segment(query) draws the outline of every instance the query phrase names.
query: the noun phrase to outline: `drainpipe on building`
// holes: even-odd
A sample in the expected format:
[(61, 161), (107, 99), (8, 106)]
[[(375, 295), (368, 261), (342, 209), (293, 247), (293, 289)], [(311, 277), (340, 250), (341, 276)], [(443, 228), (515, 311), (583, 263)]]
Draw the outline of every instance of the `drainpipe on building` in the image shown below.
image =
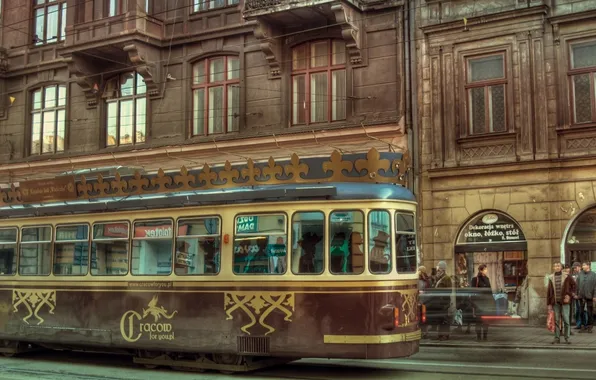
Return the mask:
[(416, 94), (416, 61), (415, 38), (415, 0), (409, 0), (404, 3), (403, 14), (404, 25), (403, 30), (404, 42), (403, 46), (405, 65), (405, 110), (406, 128), (408, 143), (408, 149), (412, 162), (412, 168), (408, 175), (408, 183), (410, 188), (418, 197), (419, 182), (418, 175), (419, 171), (418, 146), (417, 111), (417, 107), (414, 94)]

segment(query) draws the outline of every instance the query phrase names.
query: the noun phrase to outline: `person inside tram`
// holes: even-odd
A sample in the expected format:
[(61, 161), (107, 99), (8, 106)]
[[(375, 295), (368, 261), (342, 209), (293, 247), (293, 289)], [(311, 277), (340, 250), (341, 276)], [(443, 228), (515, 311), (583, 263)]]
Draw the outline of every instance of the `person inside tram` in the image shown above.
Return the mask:
[(370, 251), (370, 267), (371, 272), (376, 273), (388, 273), (390, 266), (390, 255), (386, 251), (388, 243), (387, 243), (390, 236), (386, 232), (382, 231), (378, 231), (377, 236), (373, 239), (374, 245)]
[(346, 273), (348, 268), (347, 261), (346, 259), (349, 254), (348, 243), (345, 232), (339, 232), (335, 234), (331, 243), (330, 255), (331, 257), (331, 273)]
[(316, 245), (323, 239), (314, 232), (307, 232), (303, 234), (302, 239), (298, 243), (302, 250), (302, 254), (299, 261), (299, 273), (316, 273), (315, 265)]
[(361, 233), (357, 232), (353, 232), (350, 236), (350, 253), (352, 268), (353, 273), (359, 274), (363, 272), (364, 268), (364, 254), (361, 247), (364, 241)]

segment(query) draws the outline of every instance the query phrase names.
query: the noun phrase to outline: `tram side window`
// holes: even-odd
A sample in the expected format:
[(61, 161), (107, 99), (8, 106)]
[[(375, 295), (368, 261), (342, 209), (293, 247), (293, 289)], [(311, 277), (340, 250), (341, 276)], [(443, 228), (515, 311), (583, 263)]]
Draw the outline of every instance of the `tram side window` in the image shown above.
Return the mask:
[(156, 220), (152, 221), (134, 222), (134, 230), (132, 254), (132, 275), (169, 275), (172, 271), (173, 241), (173, 224), (172, 220)]
[(235, 274), (282, 274), (286, 272), (287, 268), (287, 245), (286, 216), (283, 214), (270, 214), (266, 215), (241, 215), (236, 217), (235, 224), (234, 253), (234, 260), (233, 269)]
[(16, 254), (17, 246), (17, 228), (5, 228), (0, 230), (0, 275), (12, 275), (16, 274), (17, 266)]
[(39, 227), (23, 227), (21, 231), (20, 259), (19, 264), (19, 273), (22, 275), (49, 275), (51, 270), (51, 255), (52, 227), (48, 226), (43, 226)]
[(330, 214), (330, 245), (329, 249), (330, 255), (330, 271), (334, 274), (361, 274), (364, 270), (364, 253), (363, 249), (364, 237), (364, 214), (360, 211), (335, 211)]
[(322, 212), (296, 212), (292, 217), (292, 272), (298, 274), (321, 274), (324, 269), (324, 255), (325, 217)]
[(400, 213), (396, 213), (396, 263), (398, 273), (415, 273), (417, 266), (417, 249), (415, 227), (415, 219), (413, 214)]
[(86, 275), (88, 270), (89, 246), (89, 229), (88, 225), (71, 225), (67, 226), (57, 226), (54, 251), (54, 275)]
[(179, 220), (178, 225), (176, 243), (176, 252), (175, 271), (176, 275), (192, 275), (215, 274), (219, 273), (220, 263), (221, 238), (220, 221), (218, 217), (209, 217), (184, 220)]
[(391, 218), (389, 212), (385, 211), (371, 211), (368, 218), (369, 260), (369, 269), (371, 273), (378, 274), (383, 274), (391, 272), (391, 225)]
[(129, 253), (129, 224), (125, 222), (110, 222), (94, 224), (91, 251), (91, 275), (110, 276), (125, 275), (128, 273)]

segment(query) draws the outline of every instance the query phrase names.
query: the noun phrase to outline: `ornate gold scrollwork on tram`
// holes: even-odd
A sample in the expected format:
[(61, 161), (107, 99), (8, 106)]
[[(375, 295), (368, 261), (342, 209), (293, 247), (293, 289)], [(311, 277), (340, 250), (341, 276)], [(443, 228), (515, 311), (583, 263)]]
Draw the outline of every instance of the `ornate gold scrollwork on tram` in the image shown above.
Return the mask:
[(284, 321), (292, 322), (292, 318), (295, 308), (295, 297), (294, 293), (276, 292), (224, 292), (224, 310), (227, 316), (226, 320), (231, 320), (235, 318), (231, 314), (238, 309), (243, 311), (250, 320), (249, 323), (241, 327), (241, 330), (251, 336), (249, 329), (258, 324), (268, 330), (264, 335), (268, 335), (276, 331), (275, 327), (271, 326), (265, 322), (269, 315), (276, 310), (284, 314)]
[(29, 290), (13, 290), (13, 297), (12, 301), (13, 305), (13, 312), (18, 314), (20, 305), (24, 305), (28, 313), (28, 314), (21, 319), (26, 323), (29, 324), (29, 319), (34, 316), (38, 321), (37, 325), (41, 325), (45, 320), (40, 316), (38, 314), (44, 306), (47, 306), (49, 314), (54, 314), (54, 310), (56, 306), (56, 290), (37, 290), (31, 289)]
[(417, 289), (416, 291), (406, 292), (401, 293), (402, 305), (402, 310), (405, 320), (405, 325), (409, 325), (417, 320)]
[[(211, 166), (207, 164), (200, 168), (190, 170), (183, 166), (179, 172), (165, 172), (161, 169), (155, 174), (143, 175), (137, 171), (133, 176), (122, 177), (118, 172), (112, 179), (107, 179), (100, 175), (94, 180), (89, 180), (84, 176), (75, 184), (73, 176), (65, 186), (66, 179), (62, 178), (46, 181), (44, 189), (35, 190), (45, 194), (45, 198), (22, 196), (29, 189), (12, 187), (0, 190), (0, 205), (26, 203), (36, 201), (49, 201), (54, 190), (59, 187), (76, 185), (76, 190), (70, 198), (77, 199), (85, 199), (120, 196), (162, 193), (196, 190), (219, 189), (245, 186), (337, 182), (379, 183), (406, 185), (407, 175), (410, 165), (408, 154), (380, 152), (373, 148), (366, 154), (345, 154), (335, 151), (328, 157), (313, 157), (301, 158), (294, 153), (289, 160), (277, 160), (271, 157), (266, 162), (255, 162), (249, 158), (245, 164), (233, 164), (228, 161), (222, 166)], [(53, 200), (65, 200), (70, 199), (67, 191), (63, 191)], [(34, 183), (28, 183), (28, 187), (35, 187)]]

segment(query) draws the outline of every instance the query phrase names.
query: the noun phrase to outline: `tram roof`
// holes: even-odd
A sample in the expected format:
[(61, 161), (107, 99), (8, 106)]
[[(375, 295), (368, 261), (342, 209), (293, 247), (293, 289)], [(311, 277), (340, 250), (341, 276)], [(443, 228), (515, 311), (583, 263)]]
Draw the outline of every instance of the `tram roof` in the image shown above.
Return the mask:
[(171, 208), (193, 206), (227, 204), (242, 204), (254, 202), (296, 201), (303, 200), (394, 200), (415, 202), (415, 197), (411, 191), (404, 187), (390, 184), (348, 183), (328, 183), (319, 185), (309, 184), (273, 185), (204, 190), (185, 191), (181, 192), (125, 196), (42, 203), (12, 205), (0, 207), (0, 217), (4, 218), (98, 212), (140, 209)]

